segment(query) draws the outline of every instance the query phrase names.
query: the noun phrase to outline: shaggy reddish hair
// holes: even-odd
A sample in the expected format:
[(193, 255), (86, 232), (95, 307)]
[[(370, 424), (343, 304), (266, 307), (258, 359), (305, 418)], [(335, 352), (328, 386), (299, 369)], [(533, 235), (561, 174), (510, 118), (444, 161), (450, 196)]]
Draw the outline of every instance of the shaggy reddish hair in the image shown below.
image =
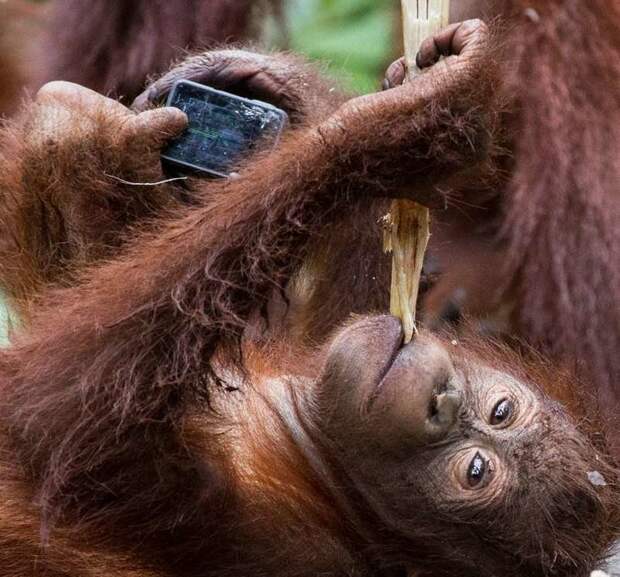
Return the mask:
[(518, 64), (511, 67), (507, 90), (518, 95), (517, 130), (515, 134), (515, 165), (505, 204), (504, 234), (508, 240), (509, 275), (516, 279), (518, 292), (517, 321), (522, 333), (533, 343), (557, 359), (574, 361), (580, 374), (596, 385), (600, 404), (608, 420), (608, 430), (615, 435), (616, 451), (620, 456), (619, 418), (620, 387), (620, 201), (618, 197), (620, 178), (620, 4), (605, 0), (514, 0), (514, 9), (520, 11), (524, 22), (513, 31), (510, 43)]

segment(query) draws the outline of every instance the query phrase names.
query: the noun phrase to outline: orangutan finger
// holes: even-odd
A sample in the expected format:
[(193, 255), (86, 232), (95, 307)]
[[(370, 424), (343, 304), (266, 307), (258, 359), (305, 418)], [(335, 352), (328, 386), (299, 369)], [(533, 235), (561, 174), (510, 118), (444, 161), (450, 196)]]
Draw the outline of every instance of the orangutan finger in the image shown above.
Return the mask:
[(401, 58), (393, 62), (386, 71), (383, 83), (383, 89), (385, 90), (402, 85), (406, 78), (407, 72), (404, 56)]
[(480, 20), (474, 19), (459, 23), (453, 24), (443, 29), (436, 34), (424, 40), (416, 57), (416, 63), (419, 68), (426, 68), (436, 63), (441, 56), (461, 55), (466, 49), (486, 39), (488, 32), (488, 27)]
[(129, 140), (137, 140), (140, 144), (155, 148), (159, 148), (169, 140), (178, 135), (187, 127), (188, 121), (186, 114), (179, 109), (171, 107), (164, 107), (146, 111), (129, 118), (123, 128), (123, 135)]
[(90, 111), (95, 112), (104, 108), (111, 113), (117, 113), (122, 116), (123, 115), (129, 114), (129, 110), (123, 105), (115, 100), (106, 97), (92, 90), (71, 82), (61, 81), (54, 81), (46, 84), (40, 88), (35, 97), (36, 102), (40, 104), (45, 104), (58, 103), (69, 108), (74, 108), (78, 107), (85, 111)]
[(462, 22), (455, 31), (451, 38), (446, 38), (444, 41), (441, 32), (437, 40), (442, 50), (444, 44), (449, 46), (449, 53), (453, 55), (463, 55), (465, 51), (485, 42), (488, 38), (489, 34), (489, 30), (487, 26), (482, 20), (476, 19), (473, 19)]
[(425, 39), (422, 43), (416, 57), (416, 65), (421, 69), (429, 67), (436, 63), (442, 55), (450, 55), (450, 50), (451, 40), (461, 23), (456, 23), (445, 28), (436, 34)]

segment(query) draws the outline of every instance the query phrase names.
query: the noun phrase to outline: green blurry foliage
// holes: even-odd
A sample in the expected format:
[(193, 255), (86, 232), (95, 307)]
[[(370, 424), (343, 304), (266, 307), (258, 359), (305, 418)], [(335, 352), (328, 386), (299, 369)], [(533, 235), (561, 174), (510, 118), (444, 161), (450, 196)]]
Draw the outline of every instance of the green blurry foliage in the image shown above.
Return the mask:
[(340, 78), (349, 89), (363, 93), (377, 91), (386, 66), (394, 56), (394, 29), (400, 3), (396, 0), (288, 0), (287, 9), (290, 48), (329, 65), (329, 70)]
[(2, 298), (2, 295), (0, 295), (0, 347), (5, 346), (8, 342), (8, 328), (9, 324), (8, 319), (8, 312)]

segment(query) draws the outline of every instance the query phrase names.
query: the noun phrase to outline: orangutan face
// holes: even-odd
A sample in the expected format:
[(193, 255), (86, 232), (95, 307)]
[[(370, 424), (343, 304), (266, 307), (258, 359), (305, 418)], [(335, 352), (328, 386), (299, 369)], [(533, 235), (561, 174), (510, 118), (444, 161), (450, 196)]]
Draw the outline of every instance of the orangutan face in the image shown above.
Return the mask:
[[(334, 340), (317, 390), (323, 430), (327, 432), (355, 500), (365, 499), (387, 529), (402, 538), (411, 540), (417, 567), (424, 556), (446, 558), (446, 571), (457, 562), (463, 566), (463, 573), (480, 571), (470, 552), (479, 551), (493, 571), (501, 569), (503, 575), (510, 575), (502, 564), (509, 554), (516, 563), (531, 564), (533, 576), (547, 563), (570, 564), (572, 543), (580, 542), (571, 532), (587, 531), (603, 521), (603, 507), (596, 487), (588, 482), (588, 472), (596, 467), (594, 451), (558, 406), (536, 390), (499, 369), (479, 363), (461, 352), (459, 346), (422, 333), (410, 344), (403, 347), (400, 321), (388, 316), (366, 317), (343, 330)], [(590, 521), (570, 524), (566, 518), (576, 514)], [(483, 550), (491, 544), (498, 554), (496, 568), (493, 563), (493, 554)], [(437, 530), (445, 537), (437, 540)]]

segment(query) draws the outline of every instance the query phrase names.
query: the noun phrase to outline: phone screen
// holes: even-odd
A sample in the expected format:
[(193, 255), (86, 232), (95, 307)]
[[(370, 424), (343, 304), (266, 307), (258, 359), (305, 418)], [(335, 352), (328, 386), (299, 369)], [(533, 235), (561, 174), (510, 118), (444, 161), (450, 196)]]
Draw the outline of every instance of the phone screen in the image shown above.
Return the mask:
[(189, 81), (179, 81), (172, 89), (167, 104), (181, 109), (187, 114), (189, 121), (188, 129), (179, 137), (171, 141), (162, 154), (162, 158), (179, 166), (220, 176), (229, 176), (239, 159), (259, 145), (269, 147), (274, 147), (287, 121), (287, 116), (285, 112), (266, 103), (243, 98)]

